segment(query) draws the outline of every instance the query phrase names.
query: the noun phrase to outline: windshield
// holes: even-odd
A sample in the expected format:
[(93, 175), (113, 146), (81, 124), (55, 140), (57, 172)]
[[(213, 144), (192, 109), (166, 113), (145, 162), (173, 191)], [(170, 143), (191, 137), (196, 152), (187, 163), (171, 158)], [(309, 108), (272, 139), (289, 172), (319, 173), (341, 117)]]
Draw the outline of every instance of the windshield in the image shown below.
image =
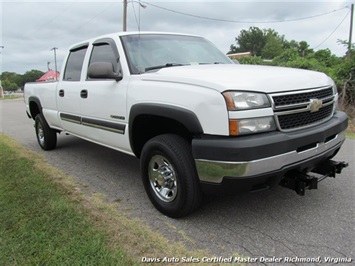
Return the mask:
[(211, 43), (203, 38), (199, 37), (178, 35), (172, 35), (156, 34), (148, 35), (144, 34), (138, 35), (132, 35), (122, 36), (121, 39), (125, 50), (131, 73), (134, 74), (138, 74), (150, 71), (156, 71), (161, 68), (166, 67), (186, 65), (207, 64), (232, 64), (232, 61)]

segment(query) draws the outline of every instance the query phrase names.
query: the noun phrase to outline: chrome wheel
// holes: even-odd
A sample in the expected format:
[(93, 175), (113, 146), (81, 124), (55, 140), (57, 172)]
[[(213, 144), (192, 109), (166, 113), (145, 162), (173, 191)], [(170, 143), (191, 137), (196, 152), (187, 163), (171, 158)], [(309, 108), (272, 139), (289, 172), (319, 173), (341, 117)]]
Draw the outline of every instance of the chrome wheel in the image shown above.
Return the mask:
[(152, 188), (155, 193), (162, 201), (167, 202), (171, 202), (176, 198), (177, 194), (177, 180), (175, 171), (173, 167), (169, 161), (163, 156), (159, 155), (154, 155), (149, 162), (148, 171), (149, 178), (150, 184)]
[(185, 139), (177, 135), (171, 134), (163, 134), (154, 137), (145, 143), (141, 153), (141, 165), (142, 179), (144, 186), (146, 192), (153, 205), (163, 214), (173, 218), (183, 217), (197, 209), (202, 200), (202, 193), (191, 149), (191, 144)]
[(45, 119), (42, 114), (38, 114), (35, 119), (35, 132), (37, 140), (40, 146), (43, 150), (51, 150), (55, 148), (56, 147), (57, 139), (57, 135), (56, 137), (57, 132), (49, 127)]
[(38, 123), (37, 126), (37, 132), (38, 140), (41, 146), (44, 146), (45, 144), (45, 140), (44, 131), (42, 126), (41, 123)]

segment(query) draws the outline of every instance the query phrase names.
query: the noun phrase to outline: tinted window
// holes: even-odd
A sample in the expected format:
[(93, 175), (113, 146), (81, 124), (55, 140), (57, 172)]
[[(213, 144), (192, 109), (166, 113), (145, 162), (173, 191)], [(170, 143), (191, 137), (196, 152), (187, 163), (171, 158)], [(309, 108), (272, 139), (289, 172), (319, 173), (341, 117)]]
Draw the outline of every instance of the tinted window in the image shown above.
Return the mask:
[(67, 62), (63, 80), (70, 81), (79, 81), (83, 64), (84, 58), (86, 53), (87, 47), (86, 47), (76, 50), (70, 52), (69, 57)]
[(90, 63), (88, 64), (99, 62), (108, 62), (112, 64), (115, 72), (117, 69), (117, 64), (116, 57), (111, 46), (108, 44), (104, 43), (104, 44), (95, 45), (93, 48), (92, 54), (90, 59)]

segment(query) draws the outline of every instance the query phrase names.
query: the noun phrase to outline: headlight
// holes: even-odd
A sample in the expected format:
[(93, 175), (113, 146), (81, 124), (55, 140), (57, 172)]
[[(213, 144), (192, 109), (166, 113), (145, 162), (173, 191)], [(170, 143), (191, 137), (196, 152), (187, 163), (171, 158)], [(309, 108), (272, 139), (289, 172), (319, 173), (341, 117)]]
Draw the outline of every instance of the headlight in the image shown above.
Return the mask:
[(334, 95), (338, 93), (338, 91), (336, 85), (335, 84), (332, 86), (333, 92)]
[(273, 117), (265, 117), (261, 118), (245, 119), (239, 120), (239, 127), (238, 125), (239, 134), (246, 134), (257, 133), (261, 132), (272, 131), (276, 129), (276, 126)]
[(229, 120), (229, 127), (230, 135), (234, 136), (239, 135), (251, 134), (277, 130), (276, 129), (276, 125), (273, 117), (262, 117), (260, 118), (254, 118), (242, 119), (238, 120), (232, 119)]
[(259, 93), (247, 92), (231, 91), (227, 91), (229, 92), (224, 92), (223, 95), (226, 101), (227, 105), (229, 111), (244, 110), (249, 109), (253, 109), (269, 107), (271, 106), (267, 96), (265, 94)]

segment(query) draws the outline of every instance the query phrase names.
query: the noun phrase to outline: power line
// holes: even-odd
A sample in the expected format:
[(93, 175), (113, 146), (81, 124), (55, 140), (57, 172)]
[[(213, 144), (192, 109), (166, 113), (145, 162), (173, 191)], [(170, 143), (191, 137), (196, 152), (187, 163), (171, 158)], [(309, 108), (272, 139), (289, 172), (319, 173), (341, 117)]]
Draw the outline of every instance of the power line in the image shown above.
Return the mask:
[[(67, 33), (64, 35), (68, 37), (66, 38), (64, 38), (64, 40), (67, 40), (69, 36), (84, 26), (87, 26), (91, 21), (95, 19), (102, 14), (109, 8), (114, 4), (116, 3), (114, 2), (112, 2), (107, 6), (94, 16), (89, 19), (81, 24), (77, 27), (68, 33)], [(64, 37), (63, 35), (62, 37)], [(62, 40), (63, 42), (63, 38)]]
[(65, 14), (66, 11), (72, 7), (74, 3), (71, 3), (71, 4), (61, 11), (59, 12), (53, 17), (40, 26), (30, 32), (26, 34), (23, 38), (26, 38), (33, 35), (36, 31), (36, 33), (40, 31), (41, 30), (46, 27), (48, 28), (50, 23), (51, 23), (57, 19), (59, 17), (64, 14)]
[(303, 20), (310, 19), (314, 18), (331, 14), (342, 10), (347, 8), (349, 7), (344, 7), (340, 9), (335, 10), (320, 14), (310, 16), (306, 17), (297, 18), (284, 20), (264, 21), (249, 21), (235, 20), (231, 20), (216, 18), (207, 17), (188, 13), (183, 12), (171, 9), (143, 1), (140, 1), (143, 3), (154, 7), (160, 9), (170, 12), (186, 16), (188, 16), (196, 18), (209, 20), (222, 22), (237, 23), (277, 23), (290, 22)]
[(331, 33), (327, 38), (323, 40), (320, 44), (313, 48), (313, 49), (317, 49), (319, 47), (331, 37), (338, 29), (347, 17), (351, 11), (349, 11), (341, 21)]
[(134, 4), (134, 2), (131, 2), (132, 4), (133, 11), (135, 19), (138, 29), (139, 32), (140, 30), (140, 11), (139, 14), (139, 22), (138, 20), (135, 9)]

